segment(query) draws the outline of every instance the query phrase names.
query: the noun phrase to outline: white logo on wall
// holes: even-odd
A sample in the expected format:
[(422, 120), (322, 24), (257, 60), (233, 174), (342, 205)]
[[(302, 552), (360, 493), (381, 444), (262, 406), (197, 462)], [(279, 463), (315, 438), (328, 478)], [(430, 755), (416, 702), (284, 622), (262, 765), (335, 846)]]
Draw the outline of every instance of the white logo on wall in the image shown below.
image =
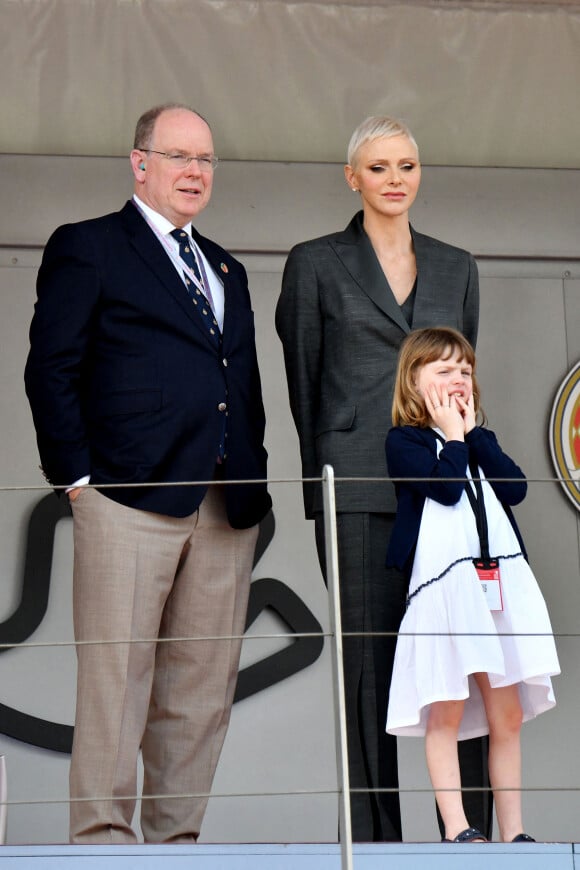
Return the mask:
[(563, 478), (561, 482), (566, 494), (580, 511), (580, 362), (578, 362), (567, 375), (558, 390), (552, 409), (549, 428), (549, 436), (552, 458), (558, 477)]

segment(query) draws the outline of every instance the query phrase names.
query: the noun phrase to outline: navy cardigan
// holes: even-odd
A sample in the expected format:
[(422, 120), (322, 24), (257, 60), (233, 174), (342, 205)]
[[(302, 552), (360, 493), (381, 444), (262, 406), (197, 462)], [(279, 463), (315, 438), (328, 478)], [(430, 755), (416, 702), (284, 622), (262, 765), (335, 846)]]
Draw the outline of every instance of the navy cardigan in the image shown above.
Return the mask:
[(527, 485), (523, 472), (501, 449), (494, 432), (477, 426), (466, 435), (465, 441), (447, 441), (437, 457), (437, 437), (433, 429), (408, 426), (401, 426), (390, 429), (386, 441), (386, 456), (389, 476), (393, 478), (417, 478), (417, 480), (395, 483), (397, 498), (397, 514), (387, 553), (387, 565), (403, 569), (411, 563), (418, 537), (423, 507), (427, 496), (444, 505), (455, 505), (462, 495), (467, 477), (466, 473), (470, 457), (474, 459), (487, 478), (505, 478), (505, 481), (488, 480), (513, 526), (525, 558), (527, 556), (521, 535), (510, 507), (519, 503), (526, 497)]

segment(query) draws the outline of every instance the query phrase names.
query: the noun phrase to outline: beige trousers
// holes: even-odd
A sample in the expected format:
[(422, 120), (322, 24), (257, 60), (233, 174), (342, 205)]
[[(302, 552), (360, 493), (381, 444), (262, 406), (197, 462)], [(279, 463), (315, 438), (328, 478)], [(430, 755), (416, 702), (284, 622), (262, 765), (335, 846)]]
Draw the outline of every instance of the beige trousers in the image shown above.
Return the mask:
[[(142, 749), (144, 774), (141, 826), (145, 842), (196, 842), (208, 797), (178, 797), (192, 793), (209, 794), (228, 723), (237, 679), (241, 640), (220, 639), (244, 633), (251, 570), (258, 529), (233, 530), (227, 520), (222, 487), (212, 486), (195, 514), (185, 518), (174, 518), (128, 508), (91, 489), (83, 490), (72, 504), (74, 523), (74, 579), (73, 588), (75, 640), (104, 642), (77, 646), (78, 669), (76, 718), (70, 775), (70, 839), (72, 843), (134, 843), (138, 839), (131, 825), (136, 800), (138, 752)], [(218, 638), (204, 641), (188, 640), (199, 636)], [(182, 639), (168, 643), (155, 640), (173, 637)]]

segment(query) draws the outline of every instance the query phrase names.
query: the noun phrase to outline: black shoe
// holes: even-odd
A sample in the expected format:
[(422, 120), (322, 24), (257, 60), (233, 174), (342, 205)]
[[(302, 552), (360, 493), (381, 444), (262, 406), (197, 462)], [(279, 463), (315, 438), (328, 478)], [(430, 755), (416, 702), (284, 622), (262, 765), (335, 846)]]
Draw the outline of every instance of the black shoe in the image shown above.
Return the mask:
[[(459, 833), (454, 839), (443, 838), (441, 842), (451, 843), (449, 842), (462, 843), (467, 843), (475, 841), (487, 842), (487, 840), (478, 828), (470, 827)], [(522, 834), (518, 837), (526, 837), (527, 835)]]
[(536, 842), (534, 838), (525, 833), (521, 833), (514, 837), (511, 843), (523, 843), (521, 842), (531, 843)]

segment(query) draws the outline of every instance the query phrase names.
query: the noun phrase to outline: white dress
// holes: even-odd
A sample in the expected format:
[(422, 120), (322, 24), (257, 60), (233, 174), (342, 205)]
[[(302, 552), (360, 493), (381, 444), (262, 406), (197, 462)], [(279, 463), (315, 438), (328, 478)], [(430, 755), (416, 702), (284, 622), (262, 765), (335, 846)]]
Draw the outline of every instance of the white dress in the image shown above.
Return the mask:
[(470, 557), (480, 556), (480, 547), (473, 510), (464, 491), (458, 504), (449, 507), (427, 498), (425, 502), (410, 583), (408, 607), (400, 628), (389, 698), (386, 730), (393, 735), (424, 736), (431, 702), (447, 700), (466, 700), (459, 732), (459, 740), (485, 735), (489, 731), (482, 698), (472, 673), (487, 672), (492, 687), (518, 684), (525, 722), (556, 705), (551, 680), (560, 670), (547, 607), (534, 576), (520, 549), (516, 535), (490, 484), (483, 480), (491, 556), (516, 556), (499, 560), (504, 611), (490, 611), (481, 584)]

